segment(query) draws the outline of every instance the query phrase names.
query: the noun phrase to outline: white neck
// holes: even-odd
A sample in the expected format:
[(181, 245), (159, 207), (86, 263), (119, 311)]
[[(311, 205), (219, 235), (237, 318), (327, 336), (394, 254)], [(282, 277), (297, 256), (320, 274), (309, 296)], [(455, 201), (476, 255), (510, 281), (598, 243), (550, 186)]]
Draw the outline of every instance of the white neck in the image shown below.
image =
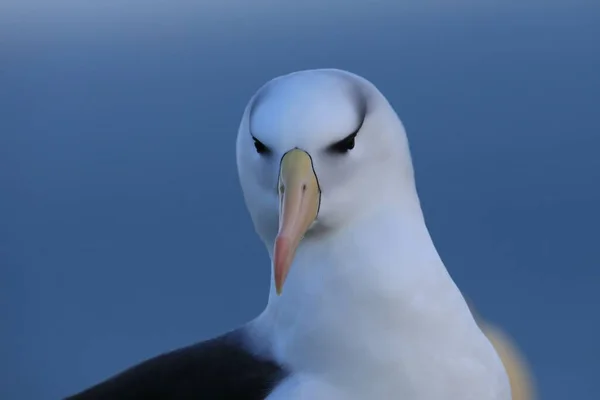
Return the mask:
[(382, 206), (352, 222), (344, 229), (316, 240), (306, 237), (298, 249), (281, 296), (277, 296), (272, 287), (267, 308), (251, 325), (256, 335), (270, 344), (267, 350), (278, 360), (297, 370), (312, 374), (323, 374), (345, 386), (371, 382), (364, 395), (388, 396), (393, 392), (395, 398), (418, 399), (507, 399), (511, 397), (491, 396), (495, 389), (499, 394), (508, 383), (500, 361), (490, 344), (477, 326), (462, 296), (449, 275), (432, 242), (416, 196), (400, 207)]

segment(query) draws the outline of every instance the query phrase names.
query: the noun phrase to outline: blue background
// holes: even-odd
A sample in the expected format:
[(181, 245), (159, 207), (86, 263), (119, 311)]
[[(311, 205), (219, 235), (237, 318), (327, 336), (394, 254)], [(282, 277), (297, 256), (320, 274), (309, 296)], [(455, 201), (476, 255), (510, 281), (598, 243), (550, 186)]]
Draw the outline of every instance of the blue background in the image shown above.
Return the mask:
[(270, 0), (213, 2), (114, 0), (92, 4), (62, 0), (51, 2), (7, 0), (0, 9), (0, 399), (54, 399), (78, 391), (152, 355), (213, 336), (253, 318), (266, 304), (270, 270), (267, 255), (254, 233), (241, 196), (235, 165), (235, 136), (243, 108), (255, 89), (274, 76), (305, 68), (336, 67), (350, 70), (371, 79), (392, 102), (406, 125), (413, 151), (418, 186), (430, 231), (451, 274), (484, 316), (502, 326), (514, 337), (532, 364), (543, 400), (598, 399), (600, 251), (598, 247), (600, 212), (599, 106), (600, 102), (600, 4), (592, 1), (443, 1), (358, 3), (308, 0), (280, 7)]

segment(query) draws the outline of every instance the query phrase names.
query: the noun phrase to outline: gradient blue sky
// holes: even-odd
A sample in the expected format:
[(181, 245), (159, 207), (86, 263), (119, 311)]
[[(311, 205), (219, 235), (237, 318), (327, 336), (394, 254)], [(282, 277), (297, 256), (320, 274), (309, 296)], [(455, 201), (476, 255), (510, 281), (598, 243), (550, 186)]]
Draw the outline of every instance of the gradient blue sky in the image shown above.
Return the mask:
[(269, 274), (268, 260), (247, 216), (237, 181), (234, 146), (238, 122), (248, 98), (266, 79), (303, 68), (338, 67), (361, 73), (380, 87), (404, 120), (412, 146), (419, 190), (430, 229), (446, 265), (462, 290), (474, 300), (482, 314), (505, 328), (518, 342), (533, 365), (543, 400), (597, 399), (600, 283), (598, 237), (600, 190), (598, 107), (600, 100), (600, 4), (592, 1), (458, 1), (426, 0), (419, 3), (387, 0), (349, 7), (348, 2), (307, 0), (283, 7), (267, 0), (210, 2), (170, 1), (45, 2), (8, 0), (0, 9), (0, 399), (55, 399), (81, 389), (147, 357), (218, 334), (256, 316), (265, 305)]

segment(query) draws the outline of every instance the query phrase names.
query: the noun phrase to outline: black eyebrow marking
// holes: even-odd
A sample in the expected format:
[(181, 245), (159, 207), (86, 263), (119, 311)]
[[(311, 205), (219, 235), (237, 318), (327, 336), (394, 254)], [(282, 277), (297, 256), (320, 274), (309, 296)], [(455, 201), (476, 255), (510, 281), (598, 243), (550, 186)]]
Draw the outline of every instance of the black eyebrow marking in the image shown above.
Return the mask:
[(355, 139), (358, 133), (358, 129), (352, 133), (344, 138), (331, 144), (327, 148), (327, 152), (332, 153), (338, 154), (342, 154), (346, 153), (351, 150), (355, 147)]
[(257, 91), (252, 100), (248, 112), (248, 131), (253, 141), (256, 150), (258, 154), (268, 155), (272, 152), (271, 149), (262, 142), (253, 134), (252, 129), (252, 118), (255, 111), (257, 107), (265, 98), (267, 94), (270, 85), (267, 83)]
[[(338, 146), (342, 149), (344, 142), (349, 142), (355, 139), (365, 122), (368, 112), (368, 100), (366, 90), (362, 87), (360, 83), (355, 81), (344, 74), (335, 73), (335, 76), (346, 82), (349, 93), (353, 100), (356, 111), (360, 121), (354, 132), (342, 139), (328, 146), (327, 150), (335, 153), (342, 152), (335, 148)], [(268, 97), (273, 88), (275, 81), (269, 81), (258, 90), (251, 102), (248, 112), (248, 130), (254, 141), (264, 146), (252, 133), (252, 122), (254, 114), (259, 107)], [(331, 71), (322, 71), (328, 74), (334, 73)], [(267, 151), (270, 151), (267, 146)]]
[(253, 138), (253, 143), (257, 153), (263, 155), (261, 154), (267, 155), (271, 153), (271, 149), (262, 142), (256, 138), (256, 137), (251, 134), (252, 140)]
[(354, 131), (342, 139), (335, 142), (327, 146), (327, 151), (331, 153), (343, 154), (354, 148), (355, 144), (355, 139), (364, 124), (367, 114), (367, 101), (362, 89), (356, 84), (352, 84), (352, 93), (356, 109), (360, 119), (358, 126)]

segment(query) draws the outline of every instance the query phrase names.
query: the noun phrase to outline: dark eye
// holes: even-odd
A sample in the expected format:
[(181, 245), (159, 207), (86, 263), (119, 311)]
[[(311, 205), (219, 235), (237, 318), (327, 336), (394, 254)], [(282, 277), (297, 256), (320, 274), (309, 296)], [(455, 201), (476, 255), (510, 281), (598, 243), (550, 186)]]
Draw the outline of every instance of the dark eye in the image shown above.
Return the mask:
[(253, 137), (254, 145), (257, 152), (257, 153), (262, 154), (266, 154), (270, 152), (269, 148), (257, 139)]
[(355, 147), (355, 139), (358, 132), (355, 132), (343, 139), (329, 146), (328, 148), (328, 152), (340, 154), (346, 153), (351, 150)]

